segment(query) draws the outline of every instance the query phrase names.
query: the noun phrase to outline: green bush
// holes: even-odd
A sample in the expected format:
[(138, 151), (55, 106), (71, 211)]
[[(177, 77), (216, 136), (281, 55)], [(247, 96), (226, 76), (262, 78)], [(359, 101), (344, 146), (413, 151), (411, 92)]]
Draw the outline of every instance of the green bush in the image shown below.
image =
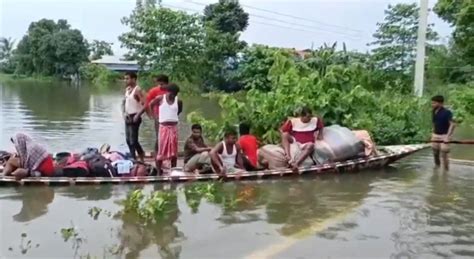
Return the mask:
[(448, 103), (455, 112), (455, 118), (458, 122), (462, 122), (466, 119), (474, 119), (474, 82), (471, 82), (466, 85), (461, 86), (457, 85), (451, 88), (449, 92)]
[(401, 94), (399, 90), (390, 89), (377, 92), (368, 90), (363, 86), (358, 84), (362, 71), (351, 64), (343, 65), (327, 65), (323, 74), (319, 71), (299, 65), (294, 59), (277, 52), (274, 57), (274, 63), (267, 74), (273, 89), (269, 92), (254, 88), (250, 89), (246, 94), (245, 101), (241, 101), (231, 96), (223, 96), (219, 102), (222, 109), (223, 123), (218, 123), (206, 120), (197, 113), (189, 114), (189, 121), (202, 123), (208, 135), (215, 138), (222, 136), (222, 129), (227, 125), (234, 125), (241, 121), (251, 122), (253, 133), (267, 143), (275, 143), (279, 141), (278, 128), (287, 117), (293, 115), (297, 109), (303, 106), (308, 106), (318, 115), (322, 117), (326, 125), (339, 124), (354, 129), (365, 129), (371, 132), (378, 144), (396, 144), (416, 142), (427, 138), (430, 129), (429, 114), (429, 102), (411, 96)]
[(97, 64), (87, 63), (82, 65), (79, 69), (79, 73), (82, 80), (90, 81), (94, 86), (107, 86), (111, 84), (120, 79), (121, 79), (122, 75), (121, 73), (109, 70), (105, 66)]

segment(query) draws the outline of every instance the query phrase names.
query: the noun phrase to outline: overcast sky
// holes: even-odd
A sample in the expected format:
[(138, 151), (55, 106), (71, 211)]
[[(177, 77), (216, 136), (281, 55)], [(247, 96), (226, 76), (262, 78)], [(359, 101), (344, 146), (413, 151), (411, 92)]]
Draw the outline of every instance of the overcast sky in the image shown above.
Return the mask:
[[(349, 49), (368, 50), (366, 44), (372, 40), (371, 34), (376, 30), (376, 23), (383, 20), (384, 12), (388, 4), (402, 2), (415, 2), (407, 0), (240, 0), (241, 4), (250, 15), (249, 26), (242, 36), (244, 40), (250, 43), (257, 43), (275, 46), (301, 49), (320, 46), (322, 43), (345, 42)], [(19, 40), (25, 33), (29, 24), (42, 18), (55, 19), (67, 19), (73, 28), (80, 29), (85, 37), (89, 40), (96, 39), (114, 43), (113, 48), (116, 54), (122, 54), (126, 51), (120, 48), (120, 43), (117, 38), (122, 33), (127, 31), (127, 27), (123, 26), (120, 21), (121, 17), (128, 16), (135, 5), (136, 0), (0, 0), (0, 36), (13, 38)], [(203, 4), (217, 2), (217, 0), (163, 0), (164, 6), (191, 12), (200, 11), (204, 8)], [(451, 29), (432, 12), (429, 17), (429, 22), (435, 24), (435, 28), (442, 37), (449, 36)], [(435, 4), (436, 0), (430, 0), (430, 8)], [(295, 16), (302, 19), (296, 19), (288, 16)]]

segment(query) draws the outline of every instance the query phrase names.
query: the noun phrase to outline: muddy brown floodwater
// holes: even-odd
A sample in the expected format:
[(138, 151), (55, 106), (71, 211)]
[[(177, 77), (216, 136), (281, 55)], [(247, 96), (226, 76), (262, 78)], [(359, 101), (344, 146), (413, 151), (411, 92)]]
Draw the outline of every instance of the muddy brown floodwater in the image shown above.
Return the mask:
[[(190, 191), (195, 184), (173, 184), (78, 186), (57, 187), (39, 186), (20, 187), (0, 186), (0, 258), (11, 258), (252, 258), (419, 258), (474, 257), (474, 147), (458, 145), (453, 147), (451, 172), (444, 173), (433, 168), (430, 151), (422, 151), (383, 170), (358, 172), (360, 173), (242, 182), (215, 183), (218, 198), (210, 200)], [(86, 87), (76, 88), (60, 85), (31, 85), (23, 83), (3, 83), (0, 87), (0, 148), (10, 148), (8, 137), (18, 131), (23, 131), (45, 143), (54, 151), (77, 149), (108, 143), (122, 150), (126, 150), (119, 109), (121, 94), (117, 91), (94, 91)], [(142, 187), (145, 192), (158, 191), (173, 192), (178, 195), (170, 201), (171, 211), (156, 224), (145, 226), (132, 217), (118, 213), (124, 209), (121, 203), (129, 191)], [(211, 118), (220, 114), (216, 102), (197, 97), (185, 98), (185, 113), (199, 108)], [(142, 141), (147, 149), (153, 148), (153, 125), (147, 120), (142, 130)], [(457, 132), (457, 138), (474, 138), (474, 129), (464, 125)], [(184, 124), (180, 130), (182, 138), (188, 133), (188, 125)]]

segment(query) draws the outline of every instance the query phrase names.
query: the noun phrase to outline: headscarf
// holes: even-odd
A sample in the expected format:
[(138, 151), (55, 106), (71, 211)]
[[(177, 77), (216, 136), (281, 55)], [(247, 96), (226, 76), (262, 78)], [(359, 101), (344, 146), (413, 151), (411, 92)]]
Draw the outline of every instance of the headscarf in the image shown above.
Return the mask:
[(17, 133), (12, 140), (14, 144), (20, 158), (20, 164), (22, 168), (32, 171), (36, 170), (40, 165), (49, 155), (45, 148), (41, 145), (35, 142), (28, 136), (22, 133)]

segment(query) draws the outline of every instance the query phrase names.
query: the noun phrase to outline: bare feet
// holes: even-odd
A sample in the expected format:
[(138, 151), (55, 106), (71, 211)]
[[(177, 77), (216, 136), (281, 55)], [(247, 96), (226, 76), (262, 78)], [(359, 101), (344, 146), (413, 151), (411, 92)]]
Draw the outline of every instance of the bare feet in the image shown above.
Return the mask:
[(290, 164), (290, 168), (292, 169), (293, 173), (298, 173), (299, 171), (297, 164), (294, 162)]
[(16, 179), (16, 180), (20, 180), (27, 177), (28, 175), (28, 171), (25, 169), (19, 168), (15, 170), (12, 174)]

